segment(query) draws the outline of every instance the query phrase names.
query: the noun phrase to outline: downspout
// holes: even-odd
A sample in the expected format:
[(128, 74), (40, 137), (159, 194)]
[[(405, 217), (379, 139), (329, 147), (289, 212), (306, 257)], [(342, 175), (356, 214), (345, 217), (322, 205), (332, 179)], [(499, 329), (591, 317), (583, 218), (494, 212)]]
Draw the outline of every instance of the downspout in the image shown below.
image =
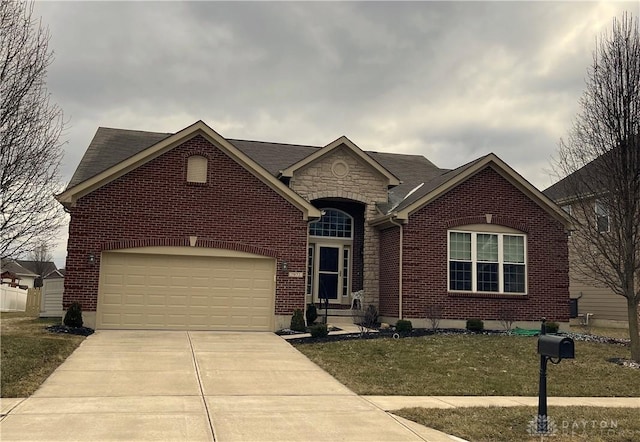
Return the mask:
[(399, 275), (398, 287), (399, 293), (398, 292), (399, 305), (399, 319), (403, 319), (403, 224), (399, 223), (393, 219), (397, 217), (397, 213), (394, 212), (389, 219), (389, 222), (399, 227), (399, 269), (398, 267)]

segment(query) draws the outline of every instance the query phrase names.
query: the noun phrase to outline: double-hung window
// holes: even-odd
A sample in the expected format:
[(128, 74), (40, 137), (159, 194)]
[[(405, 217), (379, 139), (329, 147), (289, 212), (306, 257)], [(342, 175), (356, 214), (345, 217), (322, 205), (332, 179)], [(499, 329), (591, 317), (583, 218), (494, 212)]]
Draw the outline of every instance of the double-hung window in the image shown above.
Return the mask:
[(501, 293), (526, 293), (526, 236), (522, 234), (455, 231), (449, 231), (449, 291)]

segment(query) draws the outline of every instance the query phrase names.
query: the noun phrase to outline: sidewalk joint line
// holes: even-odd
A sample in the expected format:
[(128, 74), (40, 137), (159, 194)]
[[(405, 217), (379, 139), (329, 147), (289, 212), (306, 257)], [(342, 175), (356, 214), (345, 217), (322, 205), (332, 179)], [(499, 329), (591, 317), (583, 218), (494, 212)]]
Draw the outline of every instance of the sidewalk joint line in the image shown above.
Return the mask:
[(207, 417), (207, 418), (213, 439), (214, 442), (216, 441), (216, 437), (214, 428), (212, 420), (204, 392), (202, 381), (200, 374), (200, 370), (198, 365), (189, 330), (187, 332), (187, 336), (189, 343), (193, 361), (195, 368), (197, 380)]

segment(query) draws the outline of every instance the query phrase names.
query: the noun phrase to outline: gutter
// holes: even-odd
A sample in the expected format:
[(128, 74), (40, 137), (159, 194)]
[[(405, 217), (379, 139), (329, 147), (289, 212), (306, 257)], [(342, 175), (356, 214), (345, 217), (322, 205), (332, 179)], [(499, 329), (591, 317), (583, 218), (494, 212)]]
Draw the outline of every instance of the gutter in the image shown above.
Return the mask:
[(398, 289), (399, 308), (398, 312), (399, 316), (399, 319), (403, 319), (403, 224), (396, 221), (397, 217), (397, 213), (395, 211), (389, 218), (389, 222), (394, 225), (399, 227), (399, 265), (398, 270), (399, 274)]

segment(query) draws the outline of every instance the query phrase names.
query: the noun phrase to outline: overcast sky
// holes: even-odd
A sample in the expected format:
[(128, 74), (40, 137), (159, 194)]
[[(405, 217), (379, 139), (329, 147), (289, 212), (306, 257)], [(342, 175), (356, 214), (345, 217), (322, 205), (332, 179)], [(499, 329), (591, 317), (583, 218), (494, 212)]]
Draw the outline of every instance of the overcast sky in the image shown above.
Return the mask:
[[(48, 72), (48, 86), (54, 101), (61, 106), (69, 123), (64, 139), (63, 179), (66, 185), (99, 126), (174, 133), (200, 119), (225, 137), (324, 146), (344, 134), (363, 149), (424, 155), (441, 168), (454, 168), (492, 151), (542, 191), (558, 179), (551, 175), (552, 158), (560, 138), (566, 136), (576, 111), (597, 35), (611, 27), (611, 20), (626, 10), (640, 15), (640, 1), (628, 2), (410, 2), (327, 3), (287, 2), (231, 3), (217, 2), (44, 2), (36, 4), (35, 12), (50, 29), (55, 60)], [(53, 255), (58, 266), (64, 266), (67, 232)]]

